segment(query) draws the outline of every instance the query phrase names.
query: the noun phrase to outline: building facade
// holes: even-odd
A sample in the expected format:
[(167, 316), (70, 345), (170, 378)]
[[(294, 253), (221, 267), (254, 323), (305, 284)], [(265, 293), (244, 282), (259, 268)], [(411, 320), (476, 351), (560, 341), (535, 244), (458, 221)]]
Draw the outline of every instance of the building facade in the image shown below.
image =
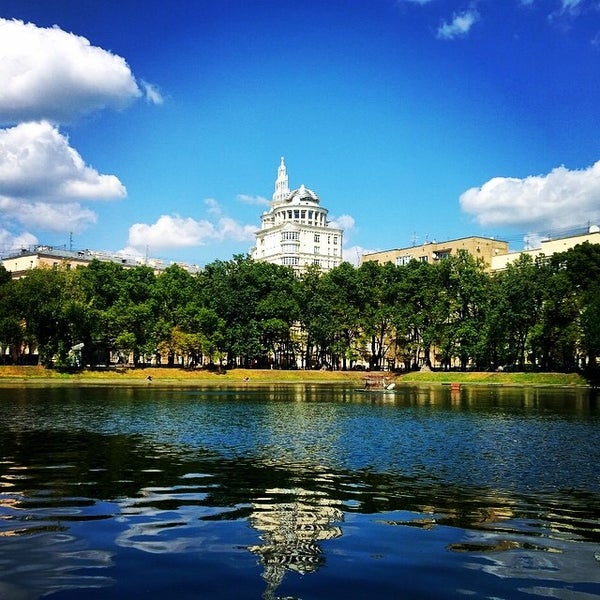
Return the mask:
[(1, 260), (1, 264), (10, 272), (13, 279), (18, 279), (25, 276), (33, 269), (38, 268), (55, 269), (59, 268), (67, 270), (74, 269), (80, 266), (86, 267), (94, 259), (104, 262), (114, 262), (125, 268), (131, 268), (143, 265), (151, 267), (155, 274), (159, 274), (172, 264), (177, 264), (192, 274), (197, 273), (199, 269), (194, 265), (189, 265), (181, 263), (165, 263), (156, 259), (137, 260), (133, 258), (99, 251), (86, 250), (74, 251), (43, 245), (40, 245), (25, 249), (9, 254)]
[(556, 253), (564, 252), (576, 246), (585, 242), (592, 244), (600, 244), (600, 228), (594, 225), (589, 227), (587, 232), (574, 235), (561, 236), (542, 240), (539, 248), (501, 254), (493, 257), (491, 264), (492, 271), (496, 272), (505, 270), (508, 265), (516, 261), (521, 255), (526, 254), (531, 256), (534, 260), (540, 257), (549, 257)]
[(422, 262), (433, 263), (455, 254), (460, 250), (464, 250), (474, 257), (483, 259), (487, 269), (491, 270), (493, 257), (508, 253), (508, 242), (485, 237), (471, 236), (438, 243), (434, 241), (410, 247), (370, 253), (362, 255), (362, 262), (374, 261), (383, 264), (390, 262), (397, 265), (406, 265), (412, 260)]
[(298, 272), (314, 264), (324, 271), (328, 271), (339, 265), (342, 261), (343, 230), (335, 227), (328, 221), (328, 210), (321, 205), (319, 197), (310, 189), (303, 185), (291, 191), (289, 187), (286, 167), (282, 156), (269, 210), (261, 215), (261, 226), (256, 235), (256, 244), (250, 253), (253, 259), (292, 267)]

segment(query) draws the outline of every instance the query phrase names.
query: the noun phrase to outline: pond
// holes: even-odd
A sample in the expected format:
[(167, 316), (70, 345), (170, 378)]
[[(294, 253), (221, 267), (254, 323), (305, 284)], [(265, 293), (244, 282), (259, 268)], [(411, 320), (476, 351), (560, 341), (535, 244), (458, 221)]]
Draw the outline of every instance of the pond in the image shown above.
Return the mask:
[(189, 388), (163, 387), (155, 383), (136, 386), (0, 386), (0, 599), (151, 598), (269, 599), (376, 598), (600, 598), (600, 407), (592, 390), (493, 387), (399, 386), (389, 393), (367, 392), (334, 385), (298, 385)]

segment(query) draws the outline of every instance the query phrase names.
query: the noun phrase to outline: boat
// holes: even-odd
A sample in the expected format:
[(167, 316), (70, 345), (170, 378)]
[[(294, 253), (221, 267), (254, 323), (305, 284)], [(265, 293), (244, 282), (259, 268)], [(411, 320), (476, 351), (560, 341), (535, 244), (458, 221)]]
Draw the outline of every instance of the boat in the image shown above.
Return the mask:
[(384, 393), (393, 392), (395, 388), (396, 384), (393, 382), (387, 383), (385, 377), (365, 377), (365, 384), (363, 388), (356, 388), (356, 391), (374, 393)]

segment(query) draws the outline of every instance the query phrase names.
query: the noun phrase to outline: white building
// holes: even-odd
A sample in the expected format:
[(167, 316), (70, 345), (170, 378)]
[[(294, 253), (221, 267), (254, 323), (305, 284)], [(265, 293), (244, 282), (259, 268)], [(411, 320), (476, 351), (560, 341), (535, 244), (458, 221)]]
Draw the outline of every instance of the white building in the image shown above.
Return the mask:
[(261, 215), (261, 228), (256, 234), (256, 246), (251, 250), (252, 259), (290, 266), (299, 271), (313, 264), (319, 266), (323, 271), (327, 271), (339, 265), (342, 261), (343, 230), (332, 226), (327, 219), (328, 210), (321, 205), (318, 196), (311, 190), (302, 185), (297, 189), (290, 192), (284, 158), (282, 157), (269, 210)]

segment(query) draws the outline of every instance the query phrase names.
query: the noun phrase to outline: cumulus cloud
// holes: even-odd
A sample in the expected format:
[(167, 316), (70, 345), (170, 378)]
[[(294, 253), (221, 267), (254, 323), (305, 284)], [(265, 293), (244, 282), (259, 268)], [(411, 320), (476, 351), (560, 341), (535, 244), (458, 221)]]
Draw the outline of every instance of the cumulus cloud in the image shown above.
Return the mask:
[(218, 216), (222, 214), (222, 207), (216, 199), (212, 198), (208, 198), (203, 201), (206, 207), (209, 214)]
[(78, 232), (97, 222), (97, 215), (89, 209), (83, 207), (78, 203), (58, 203), (54, 204), (39, 202), (18, 201), (0, 196), (0, 213), (9, 221), (17, 222), (29, 228), (55, 232), (76, 231)]
[(120, 198), (126, 195), (125, 188), (116, 176), (99, 174), (95, 169), (86, 165), (79, 153), (69, 145), (68, 139), (60, 133), (58, 129), (49, 123), (43, 121), (23, 123), (12, 128), (0, 129), (0, 195), (30, 200), (37, 199), (47, 202), (63, 202), (67, 200), (90, 200)]
[[(42, 28), (30, 23), (0, 18), (0, 123), (13, 124), (23, 121), (44, 119), (57, 123), (65, 123), (91, 112), (105, 108), (121, 109), (143, 94), (128, 65), (124, 59), (90, 43), (86, 38), (66, 32), (57, 27)], [(153, 86), (145, 84), (147, 97), (156, 101), (160, 96)]]
[(330, 221), (331, 226), (343, 229), (345, 234), (349, 233), (354, 229), (355, 225), (355, 219), (349, 215), (345, 214), (338, 217), (333, 217)]
[(154, 224), (136, 223), (129, 228), (129, 246), (139, 249), (149, 247), (156, 249), (163, 249), (200, 246), (213, 242), (234, 241), (238, 242), (242, 241), (247, 242), (254, 240), (255, 226), (241, 224), (229, 217), (223, 216), (214, 222), (207, 220), (196, 220), (192, 218), (183, 218), (178, 215), (161, 215)]
[(236, 197), (237, 200), (245, 204), (259, 206), (269, 206), (270, 202), (268, 199), (261, 196), (256, 195), (238, 194)]
[(530, 176), (522, 179), (505, 177), (497, 177), (490, 180), (482, 186), (469, 189), (460, 196), (460, 204), (463, 211), (473, 215), (478, 223), (485, 227), (493, 226), (498, 227), (506, 226), (534, 231), (562, 229), (579, 226), (588, 222), (600, 222), (600, 160), (593, 165), (583, 170), (570, 170), (562, 166), (554, 169), (546, 175)]
[(153, 224), (136, 223), (129, 228), (129, 244), (136, 248), (151, 246), (155, 248), (174, 248), (195, 246), (204, 244), (208, 240), (213, 238), (215, 234), (214, 225), (206, 220), (197, 221), (191, 218), (183, 218), (177, 215), (163, 215)]
[(141, 80), (141, 85), (144, 90), (145, 99), (148, 103), (158, 105), (163, 104), (164, 99), (158, 87), (154, 84)]
[(368, 253), (375, 252), (375, 250), (370, 250), (358, 245), (354, 245), (343, 249), (342, 256), (343, 261), (347, 262), (355, 266), (360, 266), (362, 259), (363, 255)]
[(27, 227), (37, 228), (53, 231), (79, 231), (88, 225), (96, 222), (96, 214), (81, 206), (79, 202), (124, 198), (127, 190), (115, 175), (104, 175), (87, 165), (77, 151), (70, 146), (67, 138), (61, 134), (57, 128), (46, 121), (23, 123), (9, 129), (0, 129), (0, 214), (6, 221), (19, 222)]
[(467, 34), (475, 23), (479, 20), (479, 14), (475, 9), (471, 9), (462, 13), (454, 15), (451, 22), (445, 22), (438, 28), (437, 37), (441, 39), (450, 40)]
[(24, 232), (20, 234), (16, 235), (6, 229), (0, 228), (0, 252), (5, 253), (13, 252), (22, 248), (28, 248), (38, 244), (38, 240), (36, 236), (28, 232)]

